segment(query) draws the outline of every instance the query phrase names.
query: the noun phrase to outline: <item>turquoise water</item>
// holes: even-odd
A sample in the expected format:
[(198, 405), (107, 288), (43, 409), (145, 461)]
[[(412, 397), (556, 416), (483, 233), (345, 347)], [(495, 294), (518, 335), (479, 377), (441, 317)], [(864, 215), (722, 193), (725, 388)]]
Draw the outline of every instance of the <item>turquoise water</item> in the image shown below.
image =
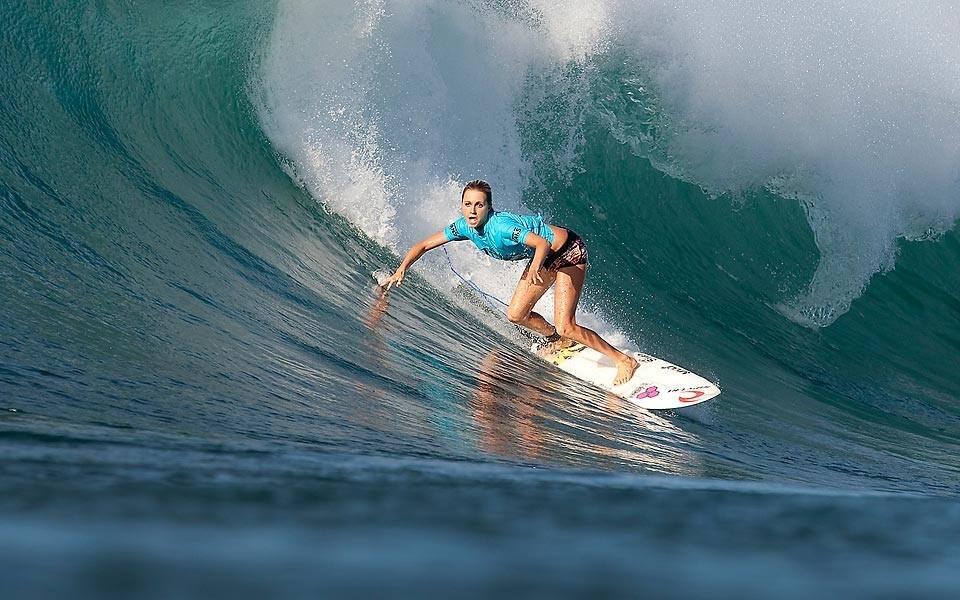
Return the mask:
[[(0, 487), (0, 584), (17, 595), (138, 596), (497, 593), (693, 596), (954, 595), (957, 590), (960, 293), (957, 184), (955, 50), (941, 34), (952, 8), (930, 5), (897, 14), (809, 3), (798, 9), (733, 3), (724, 8), (520, 3), (47, 3), (4, 6), (0, 92)], [(592, 262), (580, 316), (604, 334), (692, 369), (724, 389), (718, 399), (682, 411), (647, 413), (586, 386), (526, 354), (527, 340), (453, 276), (450, 264), (487, 292), (506, 299), (517, 277), (516, 266), (491, 263), (463, 245), (426, 257), (397, 292), (381, 298), (373, 280), (394, 268), (406, 245), (454, 220), (461, 181), (490, 179), (499, 207), (540, 212), (586, 238)]]

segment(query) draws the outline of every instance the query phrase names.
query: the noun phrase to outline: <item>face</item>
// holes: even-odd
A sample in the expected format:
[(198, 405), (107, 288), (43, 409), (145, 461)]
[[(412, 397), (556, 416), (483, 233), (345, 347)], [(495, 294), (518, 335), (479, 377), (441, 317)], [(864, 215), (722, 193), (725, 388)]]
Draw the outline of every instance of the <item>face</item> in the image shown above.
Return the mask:
[(469, 227), (476, 228), (485, 223), (490, 211), (490, 206), (485, 193), (479, 190), (469, 189), (464, 193), (460, 208), (462, 213), (466, 220)]

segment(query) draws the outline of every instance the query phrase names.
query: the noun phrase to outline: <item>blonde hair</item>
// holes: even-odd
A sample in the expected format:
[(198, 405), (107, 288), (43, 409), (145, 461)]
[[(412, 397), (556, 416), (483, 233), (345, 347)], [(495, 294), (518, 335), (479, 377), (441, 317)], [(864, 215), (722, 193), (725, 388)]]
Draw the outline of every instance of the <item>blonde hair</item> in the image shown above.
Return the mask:
[(492, 207), (492, 189), (490, 185), (483, 180), (477, 179), (467, 183), (463, 189), (461, 196), (462, 201), (467, 190), (475, 190), (482, 191), (485, 195), (488, 204)]

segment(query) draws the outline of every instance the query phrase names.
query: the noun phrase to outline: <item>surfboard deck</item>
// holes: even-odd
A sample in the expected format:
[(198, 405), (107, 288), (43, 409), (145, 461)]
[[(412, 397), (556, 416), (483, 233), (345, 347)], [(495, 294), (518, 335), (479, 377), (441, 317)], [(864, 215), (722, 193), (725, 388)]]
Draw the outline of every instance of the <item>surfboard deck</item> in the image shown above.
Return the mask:
[[(637, 351), (620, 350), (633, 356), (638, 361), (639, 366), (630, 380), (618, 386), (611, 385), (616, 372), (616, 366), (610, 359), (596, 351), (580, 344), (575, 345), (540, 357), (575, 377), (609, 391), (642, 408), (656, 410), (683, 408), (704, 402), (718, 396), (721, 392), (718, 387), (706, 379), (683, 368), (656, 357)], [(530, 349), (536, 354), (536, 345)]]

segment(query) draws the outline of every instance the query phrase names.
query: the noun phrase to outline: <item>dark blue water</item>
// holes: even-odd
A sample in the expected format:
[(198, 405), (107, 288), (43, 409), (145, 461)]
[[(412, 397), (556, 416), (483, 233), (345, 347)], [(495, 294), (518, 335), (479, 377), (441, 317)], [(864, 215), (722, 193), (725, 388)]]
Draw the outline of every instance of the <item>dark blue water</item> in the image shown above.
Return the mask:
[[(73, 4), (49, 2), (0, 7), (0, 301), (0, 588), (15, 597), (425, 595), (757, 596), (954, 597), (959, 590), (960, 241), (955, 230), (957, 161), (933, 137), (917, 142), (933, 124), (948, 138), (956, 106), (933, 14), (918, 9), (905, 17), (941, 54), (927, 55), (882, 11), (853, 15), (887, 35), (886, 64), (874, 65), (856, 44), (828, 54), (829, 30), (798, 51), (792, 37), (831, 10), (813, 1), (802, 16), (785, 7), (754, 23), (736, 2), (726, 10), (622, 5), (295, 3)], [(453, 220), (461, 182), (481, 176), (493, 181), (499, 206), (536, 211), (579, 232), (589, 243), (592, 263), (580, 316), (607, 335), (693, 369), (724, 389), (719, 399), (680, 411), (649, 413), (585, 385), (530, 356), (526, 339), (456, 277), (450, 267), (493, 295), (507, 298), (519, 274), (461, 247), (423, 259), (398, 291), (382, 297), (374, 278), (393, 269), (407, 244)], [(865, 77), (899, 76), (916, 94), (885, 98), (843, 80), (851, 69)], [(739, 83), (708, 101), (699, 56)], [(812, 97), (802, 68), (784, 81), (775, 67), (814, 65), (820, 50), (822, 88)], [(715, 36), (743, 16), (740, 51)], [(928, 66), (925, 80), (899, 70), (916, 59)], [(786, 105), (810, 130), (773, 118)], [(835, 33), (868, 45), (872, 34), (839, 28)], [(897, 178), (881, 180), (873, 167), (897, 163)], [(854, 109), (840, 101), (850, 85), (861, 95)], [(815, 112), (810, 97), (838, 100)], [(683, 37), (693, 23), (702, 37)]]

